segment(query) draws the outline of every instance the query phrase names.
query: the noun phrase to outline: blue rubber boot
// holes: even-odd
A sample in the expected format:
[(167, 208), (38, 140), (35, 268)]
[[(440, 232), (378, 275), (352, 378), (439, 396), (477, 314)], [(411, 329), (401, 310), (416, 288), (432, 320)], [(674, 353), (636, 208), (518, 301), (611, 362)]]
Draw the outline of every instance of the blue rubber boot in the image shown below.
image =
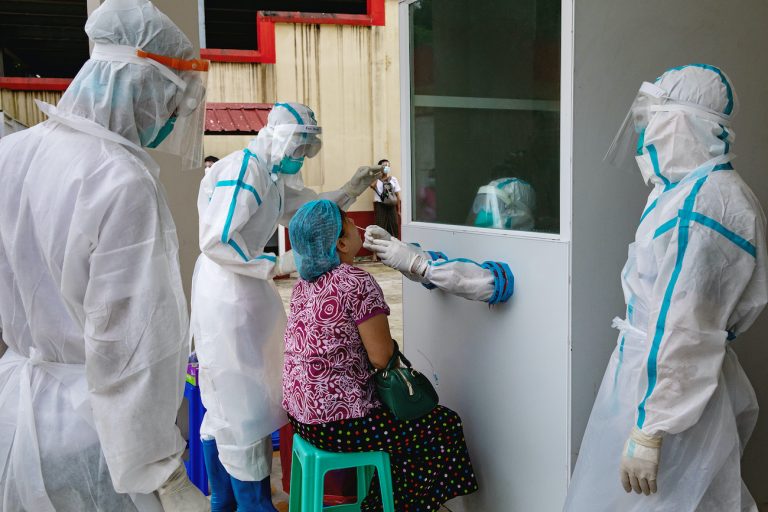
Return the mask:
[(237, 504), (233, 490), (232, 479), (219, 459), (218, 451), (215, 439), (208, 440), (202, 439), (204, 459), (211, 492), (211, 512), (235, 512), (237, 509)]
[(244, 482), (232, 477), (232, 485), (238, 505), (237, 512), (278, 512), (272, 502), (271, 493), (270, 476), (260, 481), (256, 481)]

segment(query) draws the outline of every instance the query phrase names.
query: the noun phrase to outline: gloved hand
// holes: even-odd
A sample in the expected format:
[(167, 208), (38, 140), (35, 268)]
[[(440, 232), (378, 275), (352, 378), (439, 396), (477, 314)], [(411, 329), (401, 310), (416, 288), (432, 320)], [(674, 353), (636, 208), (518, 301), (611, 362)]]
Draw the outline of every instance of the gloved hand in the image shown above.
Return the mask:
[(388, 240), (378, 239), (371, 239), (370, 241), (366, 235), (366, 240), (363, 245), (367, 249), (375, 253), (382, 263), (401, 272), (410, 279), (417, 281), (422, 281), (426, 278), (426, 274), (429, 267), (429, 261), (417, 247), (402, 242), (396, 238), (392, 237)]
[(188, 478), (183, 463), (181, 462), (177, 468), (166, 481), (156, 491), (164, 511), (167, 512), (205, 512), (210, 511), (210, 503), (200, 490), (191, 483)]
[(625, 491), (629, 493), (634, 490), (635, 493), (649, 495), (657, 492), (657, 484), (656, 484), (662, 440), (661, 436), (650, 436), (643, 433), (635, 426), (625, 445), (620, 466), (621, 481)]
[(289, 250), (282, 255), (278, 257), (274, 272), (276, 276), (288, 275), (293, 272), (297, 271), (293, 250)]
[(351, 198), (356, 198), (360, 195), (377, 179), (381, 178), (383, 174), (383, 166), (364, 166), (357, 169), (350, 180), (341, 189)]
[(383, 240), (387, 241), (391, 240), (392, 236), (389, 232), (377, 225), (371, 225), (366, 228), (365, 233), (365, 241), (370, 242), (374, 240)]

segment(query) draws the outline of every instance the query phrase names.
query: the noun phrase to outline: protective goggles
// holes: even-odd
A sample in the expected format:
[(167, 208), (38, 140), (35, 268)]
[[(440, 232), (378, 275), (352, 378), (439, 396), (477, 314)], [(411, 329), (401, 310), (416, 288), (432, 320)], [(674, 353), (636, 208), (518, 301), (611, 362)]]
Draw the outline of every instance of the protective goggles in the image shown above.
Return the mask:
[(273, 160), (278, 160), (285, 156), (296, 159), (304, 157), (312, 158), (318, 154), (322, 146), (322, 142), (321, 138), (322, 130), (321, 126), (311, 125), (283, 124), (274, 127), (273, 144), (272, 150)]
[(699, 105), (670, 98), (665, 90), (654, 84), (647, 82), (643, 82), (622, 124), (613, 140), (604, 160), (617, 167), (624, 167), (632, 155), (637, 146), (637, 138), (648, 126), (653, 115), (657, 112), (683, 111), (700, 118), (706, 119), (725, 126), (731, 126), (731, 117)]

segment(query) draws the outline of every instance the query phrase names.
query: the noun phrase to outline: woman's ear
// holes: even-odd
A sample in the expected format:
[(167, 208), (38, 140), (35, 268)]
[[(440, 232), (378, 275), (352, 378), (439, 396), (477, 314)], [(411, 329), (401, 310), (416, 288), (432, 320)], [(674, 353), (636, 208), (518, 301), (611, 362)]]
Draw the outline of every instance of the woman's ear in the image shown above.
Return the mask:
[(339, 238), (336, 243), (337, 251), (342, 254), (346, 254), (349, 250), (348, 246), (344, 238)]

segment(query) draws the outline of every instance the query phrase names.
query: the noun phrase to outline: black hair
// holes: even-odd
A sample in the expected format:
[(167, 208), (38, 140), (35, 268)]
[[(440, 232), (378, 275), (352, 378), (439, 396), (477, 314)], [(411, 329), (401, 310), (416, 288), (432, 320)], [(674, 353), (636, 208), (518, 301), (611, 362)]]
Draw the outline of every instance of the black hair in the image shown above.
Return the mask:
[(385, 162), (390, 162), (389, 159), (384, 158), (379, 161), (377, 165), (381, 165)]
[(204, 161), (207, 162), (212, 162), (214, 163), (218, 161), (220, 159), (214, 156), (210, 155), (206, 157), (205, 157)]
[(347, 215), (346, 212), (337, 205), (336, 205), (339, 210), (340, 214), (341, 224), (341, 228), (338, 239), (342, 238), (344, 234), (344, 223), (346, 219)]

